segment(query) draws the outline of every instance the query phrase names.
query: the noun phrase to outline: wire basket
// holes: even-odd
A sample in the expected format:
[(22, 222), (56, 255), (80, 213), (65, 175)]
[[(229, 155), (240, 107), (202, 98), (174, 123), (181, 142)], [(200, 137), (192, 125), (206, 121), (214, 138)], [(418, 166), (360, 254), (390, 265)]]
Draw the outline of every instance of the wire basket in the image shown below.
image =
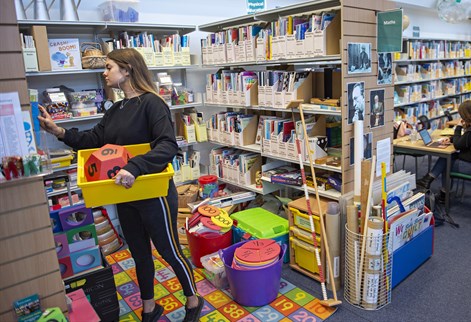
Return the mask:
[(104, 68), (106, 64), (106, 55), (103, 54), (101, 46), (99, 43), (89, 42), (84, 42), (81, 44), (82, 58), (82, 68), (87, 69), (95, 69)]
[[(382, 229), (383, 221), (374, 217), (369, 219), (367, 235), (364, 247), (363, 246), (363, 235), (353, 232), (345, 226), (345, 274), (344, 297), (347, 302), (356, 307), (367, 310), (378, 310), (390, 303), (391, 299), (392, 271), (392, 257), (388, 245), (388, 233), (384, 234)], [(364, 249), (362, 257), (362, 247)]]

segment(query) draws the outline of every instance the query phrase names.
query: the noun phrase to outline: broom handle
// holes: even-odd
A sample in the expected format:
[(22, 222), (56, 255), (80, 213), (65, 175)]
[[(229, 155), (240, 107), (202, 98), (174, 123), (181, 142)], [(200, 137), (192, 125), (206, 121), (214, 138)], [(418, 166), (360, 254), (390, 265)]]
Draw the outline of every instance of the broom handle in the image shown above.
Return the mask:
[(311, 172), (313, 180), (315, 191), (316, 198), (319, 211), (320, 223), (322, 236), (321, 237), (323, 243), (325, 248), (326, 253), (328, 270), (334, 298), (336, 302), (338, 300), (337, 295), (332, 266), (330, 255), (330, 251), (327, 239), (327, 236), (324, 224), (324, 220), (323, 216), (324, 216), (321, 206), (320, 199), (318, 192), (318, 188), (316, 180), (316, 177), (313, 165), (312, 158), (310, 151), (310, 147), (308, 141), (308, 137), (301, 103), (298, 108), (300, 113), (301, 120), (304, 133), (304, 139), (307, 150)]
[(302, 179), (303, 187), (310, 224), (316, 258), (319, 274), (321, 285), (322, 292), (324, 301), (328, 300), (327, 299), (327, 294), (323, 269), (319, 252), (319, 246), (317, 240), (316, 234), (312, 217), (312, 213), (309, 195), (307, 188), (306, 178), (304, 168), (304, 164), (302, 159), (301, 148), (301, 144), (297, 136), (296, 140), (296, 144), (299, 163)]

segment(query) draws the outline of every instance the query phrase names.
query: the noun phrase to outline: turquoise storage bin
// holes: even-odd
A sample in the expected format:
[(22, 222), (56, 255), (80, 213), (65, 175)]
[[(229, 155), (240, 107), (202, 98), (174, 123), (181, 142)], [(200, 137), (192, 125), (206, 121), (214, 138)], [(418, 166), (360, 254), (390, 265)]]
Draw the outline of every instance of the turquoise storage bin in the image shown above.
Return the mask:
[(243, 240), (260, 239), (266, 238), (275, 240), (280, 246), (285, 244), (287, 248), (283, 261), (285, 263), (289, 262), (289, 221), (262, 208), (253, 208), (235, 213), (230, 216), (232, 219), (237, 221), (237, 226), (232, 226), (233, 234), (233, 244), (237, 243)]

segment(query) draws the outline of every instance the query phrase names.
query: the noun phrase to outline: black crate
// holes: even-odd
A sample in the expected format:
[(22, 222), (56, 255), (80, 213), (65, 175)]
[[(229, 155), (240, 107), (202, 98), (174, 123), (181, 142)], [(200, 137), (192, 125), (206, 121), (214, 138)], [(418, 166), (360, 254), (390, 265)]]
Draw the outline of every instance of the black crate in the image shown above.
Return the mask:
[(78, 274), (64, 280), (66, 294), (81, 288), (89, 299), (92, 305), (102, 321), (119, 321), (119, 305), (117, 297), (117, 292), (113, 274), (112, 267), (107, 263), (106, 259), (102, 255), (102, 261), (105, 267), (88, 272), (84, 272), (83, 274)]

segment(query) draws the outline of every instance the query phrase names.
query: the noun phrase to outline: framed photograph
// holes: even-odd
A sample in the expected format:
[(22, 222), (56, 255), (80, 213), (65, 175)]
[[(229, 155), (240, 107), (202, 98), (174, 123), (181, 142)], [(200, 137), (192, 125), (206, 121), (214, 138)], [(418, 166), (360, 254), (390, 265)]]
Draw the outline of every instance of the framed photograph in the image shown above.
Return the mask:
[(365, 109), (364, 86), (365, 88), (364, 82), (357, 82), (353, 83), (347, 83), (348, 107), (348, 115), (347, 124), (351, 124), (355, 121), (360, 120), (364, 120), (365, 114)]
[(378, 85), (383, 84), (392, 84), (392, 54), (390, 53), (378, 53), (378, 68), (377, 83)]
[[(370, 132), (369, 133), (365, 133), (363, 136), (363, 159), (367, 160), (372, 158), (372, 150), (373, 134), (374, 133)], [(354, 165), (354, 137), (353, 137), (351, 138), (350, 139), (350, 160), (349, 164), (350, 166)]]
[(367, 73), (371, 73), (372, 69), (371, 62), (371, 43), (348, 43), (347, 51), (348, 55), (348, 74)]
[(371, 128), (379, 127), (384, 125), (384, 101), (385, 89), (380, 89), (376, 90), (370, 90), (370, 124)]

